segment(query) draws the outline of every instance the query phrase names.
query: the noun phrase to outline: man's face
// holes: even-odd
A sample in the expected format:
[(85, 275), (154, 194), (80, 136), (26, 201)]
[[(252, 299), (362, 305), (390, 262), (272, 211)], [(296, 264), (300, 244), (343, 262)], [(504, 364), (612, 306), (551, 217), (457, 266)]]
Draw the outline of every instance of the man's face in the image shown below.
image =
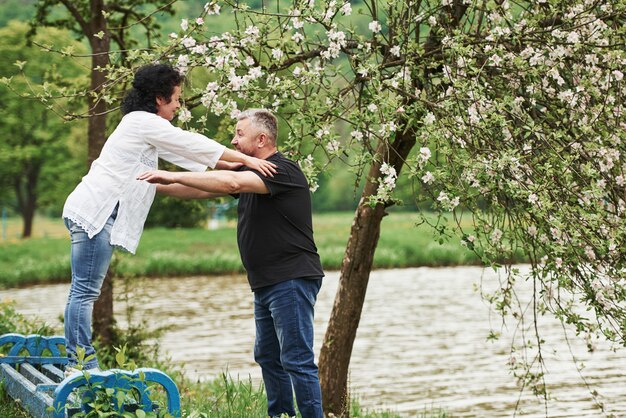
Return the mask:
[(260, 133), (251, 123), (249, 119), (243, 119), (237, 122), (235, 130), (235, 134), (231, 142), (231, 143), (237, 151), (250, 156), (255, 156), (258, 150), (259, 138)]
[(173, 93), (171, 97), (171, 101), (167, 104), (165, 99), (157, 96), (157, 112), (156, 114), (170, 121), (174, 118), (175, 113), (180, 106), (180, 102), (181, 86), (175, 86)]

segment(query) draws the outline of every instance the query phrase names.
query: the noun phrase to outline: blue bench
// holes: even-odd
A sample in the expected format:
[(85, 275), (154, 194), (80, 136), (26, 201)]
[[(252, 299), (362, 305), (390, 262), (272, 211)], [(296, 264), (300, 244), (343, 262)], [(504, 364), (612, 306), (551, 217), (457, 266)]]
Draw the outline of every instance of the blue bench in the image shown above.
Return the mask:
[(9, 345), (8, 353), (0, 358), (0, 379), (10, 397), (19, 402), (23, 408), (35, 418), (43, 417), (62, 418), (70, 417), (79, 412), (88, 412), (92, 409), (89, 405), (99, 391), (103, 391), (115, 401), (111, 406), (118, 412), (143, 410), (149, 412), (158, 410), (158, 405), (150, 399), (150, 389), (155, 388), (162, 391), (167, 398), (167, 412), (174, 417), (180, 418), (180, 397), (178, 389), (170, 377), (157, 369), (141, 368), (131, 371), (116, 369), (106, 371), (85, 373), (78, 372), (66, 378), (63, 371), (68, 358), (61, 354), (65, 344), (63, 337), (55, 336), (50, 337), (37, 335), (5, 334), (0, 337), (0, 348)]

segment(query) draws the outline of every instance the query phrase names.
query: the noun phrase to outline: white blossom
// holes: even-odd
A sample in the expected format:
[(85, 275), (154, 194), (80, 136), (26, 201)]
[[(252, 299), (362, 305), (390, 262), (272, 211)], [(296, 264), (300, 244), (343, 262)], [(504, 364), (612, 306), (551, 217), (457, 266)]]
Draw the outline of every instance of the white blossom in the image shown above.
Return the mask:
[(367, 108), (370, 112), (376, 112), (378, 108), (376, 104), (372, 103), (370, 103)]
[(437, 198), (437, 202), (438, 200), (443, 208), (450, 211), (453, 211), (456, 206), (458, 206), (459, 202), (459, 197), (455, 197), (451, 199), (447, 194), (447, 193), (443, 191), (439, 191), (441, 192)]
[(467, 111), (470, 117), (470, 123), (475, 124), (479, 122), (480, 120), (476, 104), (474, 103), (470, 106), (469, 106)]
[(584, 248), (585, 254), (589, 260), (593, 260), (592, 261), (596, 259), (596, 256), (594, 251), (592, 247), (590, 246), (585, 246), (585, 250)]
[(206, 3), (204, 7), (207, 12), (208, 15), (219, 15), (221, 6), (219, 4), (215, 3), (214, 4)]
[(421, 179), (423, 183), (428, 184), (432, 183), (434, 180), (435, 179), (433, 174), (430, 172), (426, 172), (426, 173)]
[(272, 56), (275, 60), (280, 60), (283, 56), (283, 51), (277, 48), (275, 48), (271, 50)]
[(255, 79), (260, 78), (263, 74), (262, 68), (257, 66), (257, 67), (250, 68), (248, 72), (248, 77), (251, 79)]
[(503, 59), (499, 55), (495, 54), (493, 54), (490, 58), (490, 60), (493, 64), (495, 66), (499, 66), (501, 63)]
[(351, 15), (352, 11), (351, 5), (350, 2), (346, 2), (341, 8), (340, 10), (343, 15), (347, 16)]
[(196, 45), (196, 41), (194, 38), (190, 37), (184, 37), (181, 41), (183, 45), (187, 48), (191, 48), (195, 46)]
[(400, 46), (396, 45), (390, 49), (390, 53), (395, 56), (398, 57), (400, 56)]
[(188, 19), (182, 19), (181, 22), (180, 26), (183, 31), (187, 31), (189, 22)]
[(189, 121), (190, 119), (191, 121), (192, 116), (191, 112), (186, 108), (180, 108), (178, 112), (178, 119), (179, 121), (184, 123)]
[(370, 30), (374, 33), (376, 33), (380, 32), (382, 28), (381, 24), (377, 21), (373, 20), (375, 21), (370, 22), (368, 26)]
[(357, 141), (361, 141), (362, 140), (364, 136), (362, 132), (361, 131), (353, 130), (351, 133), (351, 137), (357, 140)]
[(436, 118), (434, 114), (430, 112), (424, 117), (424, 125), (431, 125), (435, 122)]
[(301, 29), (303, 26), (304, 28), (304, 21), (303, 21), (297, 17), (292, 19), (292, 24), (294, 29)]
[(246, 28), (245, 33), (247, 35), (248, 35), (253, 38), (256, 38), (260, 35), (260, 31), (258, 27), (254, 26), (250, 26)]
[(335, 153), (339, 152), (340, 147), (340, 143), (336, 140), (333, 139), (326, 144), (326, 149), (331, 153)]
[(198, 44), (190, 50), (192, 52), (199, 55), (204, 55), (208, 51), (208, 47), (206, 45), (202, 44)]

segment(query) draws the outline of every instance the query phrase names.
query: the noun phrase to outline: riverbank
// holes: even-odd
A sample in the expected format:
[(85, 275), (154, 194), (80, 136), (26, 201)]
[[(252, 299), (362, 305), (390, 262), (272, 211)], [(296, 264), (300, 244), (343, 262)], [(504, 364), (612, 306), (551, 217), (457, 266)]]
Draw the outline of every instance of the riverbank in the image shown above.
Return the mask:
[[(236, 240), (236, 223), (232, 221), (222, 223), (219, 229), (175, 229), (155, 228), (145, 230), (136, 256), (118, 251), (114, 257), (112, 267), (118, 276), (131, 277), (135, 276), (154, 277), (228, 274), (244, 272), (239, 256)], [(9, 232), (4, 241), (0, 242), (0, 286), (7, 288), (39, 283), (68, 282), (70, 277), (69, 258), (69, 239), (61, 219), (36, 218), (34, 237), (26, 240), (16, 239), (20, 220), (16, 218), (9, 220)], [(480, 264), (479, 259), (458, 241), (452, 240), (441, 243), (430, 227), (424, 224), (417, 226), (421, 219), (416, 213), (393, 212), (383, 220), (382, 230), (374, 261), (374, 269), (400, 268), (426, 266), (431, 267)], [(340, 268), (349, 234), (353, 216), (352, 212), (314, 214), (315, 239), (325, 270), (336, 270)]]

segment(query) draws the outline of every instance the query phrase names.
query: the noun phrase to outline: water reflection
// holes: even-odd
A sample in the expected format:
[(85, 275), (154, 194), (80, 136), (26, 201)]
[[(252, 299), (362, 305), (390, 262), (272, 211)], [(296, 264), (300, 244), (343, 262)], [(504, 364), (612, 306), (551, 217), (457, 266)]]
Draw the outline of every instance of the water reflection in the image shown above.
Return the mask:
[[(475, 267), (433, 269), (428, 268), (376, 271), (372, 275), (351, 362), (350, 387), (366, 407), (391, 409), (407, 417), (431, 407), (442, 407), (455, 417), (506, 417), (514, 415), (515, 405), (519, 402), (517, 416), (530, 417), (547, 415), (551, 417), (598, 417), (610, 412), (619, 415), (626, 412), (626, 393), (624, 389), (626, 358), (624, 351), (612, 352), (607, 345), (600, 345), (594, 354), (587, 353), (583, 342), (571, 336), (571, 353), (565, 342), (560, 324), (549, 319), (541, 319), (541, 326), (546, 331), (544, 350), (549, 372), (547, 379), (553, 399), (546, 405), (528, 393), (521, 396), (507, 365), (513, 331), (501, 327), (499, 318), (491, 314), (488, 306), (472, 288), (481, 280), (485, 286), (496, 283), (494, 273)], [(252, 357), (254, 330), (252, 315), (252, 296), (245, 278), (240, 276), (161, 279), (142, 279), (135, 282), (127, 293), (117, 284), (118, 299), (125, 293), (137, 309), (136, 318), (146, 318), (155, 325), (171, 326), (161, 341), (162, 352), (174, 363), (183, 367), (189, 377), (210, 380), (226, 369), (233, 376), (260, 382), (260, 372)], [(15, 298), (19, 312), (49, 318), (48, 322), (59, 324), (69, 286), (64, 284), (0, 291), (0, 298)], [(320, 293), (316, 311), (316, 346), (319, 350), (337, 286), (338, 273), (328, 273)], [(599, 410), (571, 360), (573, 354), (585, 366), (582, 374), (590, 385), (600, 393), (598, 400), (605, 405), (606, 413)], [(502, 338), (494, 343), (485, 341), (492, 322), (493, 328), (502, 332)], [(117, 319), (123, 321), (125, 304), (119, 301), (116, 306)]]

